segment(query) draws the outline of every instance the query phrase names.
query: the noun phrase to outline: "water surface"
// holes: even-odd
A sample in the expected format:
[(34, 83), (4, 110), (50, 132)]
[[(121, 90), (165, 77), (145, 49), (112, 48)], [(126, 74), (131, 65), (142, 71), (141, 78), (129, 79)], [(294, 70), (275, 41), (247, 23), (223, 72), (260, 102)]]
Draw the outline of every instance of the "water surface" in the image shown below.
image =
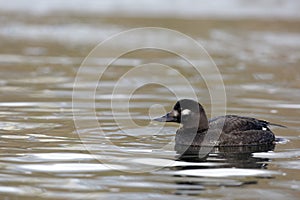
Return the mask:
[[(156, 1), (145, 1), (147, 6), (136, 4), (125, 4), (119, 7), (109, 1), (95, 4), (76, 1), (72, 4), (55, 1), (31, 1), (17, 5), (14, 1), (0, 1), (0, 137), (0, 191), (2, 199), (196, 199), (298, 199), (300, 187), (299, 175), (300, 91), (300, 53), (299, 3), (292, 1), (279, 2), (261, 1), (269, 10), (262, 10), (259, 3), (239, 3), (231, 1), (223, 7), (230, 10), (216, 8), (210, 4), (201, 8), (202, 12), (197, 11), (193, 5), (176, 3), (171, 7), (164, 4), (158, 9), (153, 9), (150, 4), (157, 8)], [(84, 59), (98, 43), (121, 31), (143, 26), (157, 26), (177, 30), (191, 37), (203, 45), (218, 66), (226, 89), (227, 113), (255, 117), (285, 125), (287, 129), (272, 127), (277, 137), (284, 138), (272, 149), (216, 149), (204, 159), (179, 158), (174, 148), (174, 135), (178, 126), (173, 124), (160, 128), (164, 125), (149, 122), (149, 118), (172, 108), (177, 98), (167, 88), (153, 84), (138, 88), (131, 97), (129, 108), (130, 117), (139, 127), (125, 123), (117, 124), (115, 118), (127, 120), (128, 116), (120, 103), (115, 114), (111, 112), (111, 93), (120, 77), (136, 66), (152, 62), (164, 64), (176, 70), (192, 83), (199, 98), (211, 117), (211, 102), (209, 92), (205, 82), (188, 63), (172, 53), (155, 50), (142, 50), (129, 53), (118, 58), (105, 72), (95, 93), (95, 113), (91, 114), (89, 93), (94, 86), (90, 78), (103, 68), (106, 61), (112, 59), (114, 48), (121, 49), (140, 42), (157, 40), (172, 47), (181, 43), (168, 40), (168, 35), (153, 32), (143, 36), (135, 35), (133, 40), (122, 40), (117, 46), (108, 49), (105, 55), (94, 60), (86, 67), (78, 88), (81, 103), (72, 109), (72, 93), (76, 73)], [(176, 80), (173, 71), (167, 74), (158, 72), (152, 77), (148, 76), (152, 69), (146, 69), (133, 80), (124, 85), (124, 91), (135, 86), (138, 81), (154, 81), (165, 80), (184, 95), (188, 95), (185, 86)], [(199, 66), (207, 66), (210, 60), (205, 57), (194, 55), (190, 47), (183, 44), (180, 48), (190, 53)], [(83, 127), (75, 127), (73, 116), (75, 111), (85, 123)], [(125, 93), (114, 97), (121, 102), (129, 96)], [(222, 109), (218, 103), (212, 106), (218, 111)], [(100, 126), (95, 127), (91, 120), (96, 119)], [(213, 82), (217, 76), (211, 75), (207, 79)], [(100, 127), (104, 134), (99, 134)]]

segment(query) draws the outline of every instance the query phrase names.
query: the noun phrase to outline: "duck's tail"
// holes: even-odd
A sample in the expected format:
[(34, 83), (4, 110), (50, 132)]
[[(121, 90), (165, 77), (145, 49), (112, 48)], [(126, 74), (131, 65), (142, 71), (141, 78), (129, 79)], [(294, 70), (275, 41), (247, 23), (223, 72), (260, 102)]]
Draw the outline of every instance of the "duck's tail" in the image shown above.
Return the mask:
[(275, 126), (283, 128), (287, 128), (288, 127), (283, 125), (272, 123), (269, 122), (268, 125), (273, 126)]

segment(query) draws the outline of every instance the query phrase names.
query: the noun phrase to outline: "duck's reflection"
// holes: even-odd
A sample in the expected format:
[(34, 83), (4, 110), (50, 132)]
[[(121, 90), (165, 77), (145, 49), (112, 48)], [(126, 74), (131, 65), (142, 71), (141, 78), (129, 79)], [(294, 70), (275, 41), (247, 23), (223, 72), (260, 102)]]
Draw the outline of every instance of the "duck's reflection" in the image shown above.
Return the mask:
[(258, 152), (264, 152), (273, 151), (275, 147), (275, 144), (269, 145), (242, 146), (221, 146), (211, 147), (191, 146), (187, 146), (175, 144), (175, 151), (178, 153), (177, 160), (191, 162), (206, 162), (225, 163), (227, 167), (246, 168), (266, 168), (267, 166), (266, 162), (270, 159), (266, 158), (259, 158), (253, 157), (253, 153)]
[[(241, 168), (245, 169), (244, 172), (248, 170), (255, 169), (266, 169), (269, 158), (259, 158), (253, 157), (253, 153), (262, 152), (273, 151), (275, 147), (275, 143), (274, 145), (241, 146), (221, 147), (222, 146), (214, 147), (186, 146), (179, 145), (175, 145), (175, 149), (178, 154), (177, 161), (210, 163), (209, 165), (189, 166), (182, 166), (178, 167), (172, 170), (186, 171), (184, 170), (190, 171), (190, 169), (194, 170), (203, 169), (204, 171), (207, 169), (213, 169), (206, 173), (212, 173), (216, 170), (216, 173), (220, 173), (220, 168), (225, 171), (224, 174), (228, 173), (225, 168)], [(237, 179), (232, 178), (230, 174), (225, 178), (222, 176), (218, 178), (218, 176), (210, 176), (210, 174), (206, 177), (203, 173), (198, 174), (194, 173), (189, 178), (182, 176), (180, 181), (176, 181), (176, 184), (181, 185), (191, 185), (191, 188), (182, 189), (178, 188), (175, 193), (179, 195), (197, 195), (202, 193), (206, 188), (213, 185), (218, 186), (220, 185), (233, 187), (239, 187), (243, 185), (253, 184), (257, 184), (259, 180), (257, 177), (253, 177), (253, 179), (245, 178), (244, 180), (241, 176)], [(203, 187), (201, 190), (196, 190), (192, 188), (196, 186), (195, 185)]]

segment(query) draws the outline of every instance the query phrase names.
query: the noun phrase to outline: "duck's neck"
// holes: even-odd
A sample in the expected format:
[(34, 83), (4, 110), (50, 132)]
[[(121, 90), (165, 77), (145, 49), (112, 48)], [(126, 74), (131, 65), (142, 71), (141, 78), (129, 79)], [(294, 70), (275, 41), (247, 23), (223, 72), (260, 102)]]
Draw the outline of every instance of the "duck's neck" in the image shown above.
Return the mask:
[(200, 132), (207, 131), (209, 127), (208, 120), (206, 115), (204, 111), (200, 117), (198, 128), (198, 132)]

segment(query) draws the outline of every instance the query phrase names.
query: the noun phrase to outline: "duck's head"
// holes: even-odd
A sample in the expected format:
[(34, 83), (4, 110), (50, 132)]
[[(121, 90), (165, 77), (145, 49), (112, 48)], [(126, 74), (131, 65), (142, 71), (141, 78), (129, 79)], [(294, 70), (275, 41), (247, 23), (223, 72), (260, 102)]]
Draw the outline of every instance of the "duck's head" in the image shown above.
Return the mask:
[(154, 119), (155, 121), (166, 122), (174, 122), (182, 124), (184, 129), (192, 128), (196, 128), (198, 130), (203, 130), (208, 129), (208, 122), (205, 111), (204, 110), (201, 104), (193, 100), (187, 99), (182, 99), (177, 102), (174, 106), (172, 111), (171, 111), (165, 115), (159, 118)]

